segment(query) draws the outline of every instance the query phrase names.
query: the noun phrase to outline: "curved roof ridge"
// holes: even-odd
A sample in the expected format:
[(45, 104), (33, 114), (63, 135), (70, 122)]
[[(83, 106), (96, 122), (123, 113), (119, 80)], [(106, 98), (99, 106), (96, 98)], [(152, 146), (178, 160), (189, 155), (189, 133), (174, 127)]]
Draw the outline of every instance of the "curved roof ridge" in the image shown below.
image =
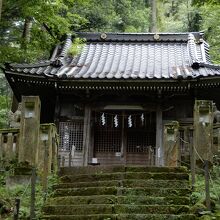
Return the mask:
[[(192, 33), (165, 33), (161, 34), (147, 33), (143, 34), (139, 33), (123, 33), (119, 34), (115, 33), (111, 35), (107, 33), (92, 33), (84, 34), (87, 40), (81, 53), (76, 56), (69, 56), (68, 51), (72, 44), (72, 36), (68, 35), (63, 44), (56, 48), (51, 59), (46, 61), (33, 64), (11, 64), (5, 68), (7, 72), (20, 74), (41, 76), (73, 80), (82, 79), (86, 80), (107, 79), (133, 79), (142, 79), (173, 80), (181, 78), (194, 78), (208, 76), (220, 76), (220, 65), (211, 64), (208, 59), (208, 45), (203, 39), (203, 34), (200, 32)], [(84, 35), (78, 35), (79, 38)]]
[(110, 33), (112, 32), (107, 33), (95, 32), (97, 33), (91, 32), (78, 32), (75, 34), (79, 37), (84, 38), (89, 42), (187, 42), (188, 38), (188, 36), (190, 33), (194, 35), (196, 39), (197, 40), (202, 39), (204, 34), (202, 33), (204, 32), (194, 32), (174, 33), (124, 33)]

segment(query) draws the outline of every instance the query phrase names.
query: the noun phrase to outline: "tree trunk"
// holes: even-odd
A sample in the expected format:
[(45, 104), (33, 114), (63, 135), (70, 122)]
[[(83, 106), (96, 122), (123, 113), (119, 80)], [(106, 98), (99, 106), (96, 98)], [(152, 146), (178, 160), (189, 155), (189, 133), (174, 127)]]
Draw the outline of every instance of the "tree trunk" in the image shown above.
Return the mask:
[(153, 33), (157, 32), (157, 0), (151, 0), (151, 12), (150, 21), (150, 25), (149, 32)]
[(24, 45), (30, 42), (31, 34), (32, 23), (33, 25), (32, 20), (29, 16), (27, 19), (26, 17), (24, 24), (23, 33), (22, 37), (24, 42)]
[(2, 8), (2, 1), (4, 0), (0, 0), (0, 19), (1, 21)]

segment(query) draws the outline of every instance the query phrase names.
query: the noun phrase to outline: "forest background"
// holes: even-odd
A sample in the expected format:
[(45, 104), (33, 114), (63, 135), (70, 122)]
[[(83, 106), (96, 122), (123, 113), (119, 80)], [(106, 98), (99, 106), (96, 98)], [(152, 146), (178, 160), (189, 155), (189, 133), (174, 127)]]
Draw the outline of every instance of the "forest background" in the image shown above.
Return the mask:
[[(5, 62), (33, 62), (37, 60), (48, 59), (52, 50), (56, 44), (63, 41), (63, 36), (68, 33), (74, 33), (79, 31), (104, 32), (179, 32), (202, 31), (205, 33), (205, 38), (209, 43), (211, 47), (211, 57), (214, 63), (220, 63), (220, 0), (16, 0), (0, 0), (0, 67), (4, 67)], [(8, 113), (10, 109), (12, 96), (11, 91), (4, 77), (3, 73), (0, 68), (0, 128), (8, 126)]]

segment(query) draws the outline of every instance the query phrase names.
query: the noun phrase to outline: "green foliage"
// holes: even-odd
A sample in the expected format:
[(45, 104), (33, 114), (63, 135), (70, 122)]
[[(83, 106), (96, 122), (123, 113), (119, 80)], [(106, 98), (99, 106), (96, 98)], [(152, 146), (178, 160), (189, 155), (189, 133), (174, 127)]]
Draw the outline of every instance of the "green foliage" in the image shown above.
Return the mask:
[(71, 47), (68, 52), (68, 55), (74, 56), (80, 53), (82, 50), (85, 44), (85, 39), (77, 38), (75, 38), (71, 46)]
[[(2, 185), (1, 183), (0, 186), (0, 203), (3, 203), (6, 210), (13, 210), (14, 206), (14, 203), (16, 198), (20, 198), (21, 202), (20, 207), (19, 218), (22, 219), (28, 219), (30, 211), (30, 199), (31, 191), (30, 182), (26, 185), (17, 185), (13, 187), (7, 188), (4, 183), (4, 180)], [(56, 175), (51, 175), (49, 176), (48, 177), (48, 188), (47, 195), (43, 191), (40, 181), (37, 182), (35, 190), (36, 190), (36, 201), (35, 205), (36, 215), (36, 219), (40, 219), (41, 213), (41, 209), (44, 205), (46, 196), (48, 195), (49, 196), (52, 192), (52, 187), (56, 182), (57, 184), (57, 179), (58, 179)], [(5, 217), (4, 215), (5, 219), (11, 219), (12, 212), (7, 214), (10, 214), (6, 216)], [(4, 173), (4, 179), (8, 174), (9, 173)], [(1, 217), (1, 211), (0, 213), (0, 219)]]
[[(218, 212), (220, 204), (220, 167), (218, 166), (213, 166), (213, 169), (211, 170), (210, 177), (210, 190), (211, 204), (212, 212), (213, 210), (216, 214), (214, 215), (218, 215)], [(196, 180), (195, 189), (192, 194), (191, 197), (191, 201), (192, 205), (194, 205), (193, 209), (195, 210), (197, 209), (201, 211), (202, 210), (206, 211), (205, 204), (205, 178), (203, 174), (197, 174), (196, 176)]]
[(89, 31), (110, 32), (146, 32), (149, 27), (149, 8), (146, 4), (144, 0), (138, 0), (134, 1), (130, 0), (117, 0), (119, 1), (111, 0), (91, 0), (87, 6), (87, 7), (82, 6), (78, 5), (73, 9), (75, 13), (83, 14), (88, 22), (81, 26), (78, 30), (82, 31)]
[[(129, 0), (118, 0), (120, 1), (110, 0), (57, 0), (46, 2), (42, 0), (23, 0), (17, 1), (9, 0), (4, 2), (3, 0), (1, 25), (0, 36), (2, 43), (0, 46), (0, 64), (6, 61), (11, 62), (33, 62), (37, 59), (39, 60), (48, 58), (51, 51), (56, 43), (62, 40), (63, 35), (75, 31), (105, 31), (134, 32), (145, 32), (149, 26), (149, 8), (144, 0), (139, 0), (135, 1)], [(26, 22), (30, 24), (29, 28), (25, 27)]]
[(202, 27), (205, 31), (205, 35), (211, 47), (210, 52), (212, 60), (216, 63), (220, 63), (220, 20), (218, 19), (220, 14), (220, 3), (217, 5), (207, 4), (203, 5), (200, 9), (204, 22)]
[[(5, 61), (20, 62), (32, 62), (36, 59), (42, 59), (48, 57), (50, 51), (56, 42), (60, 41), (65, 33), (67, 33), (86, 22), (84, 18), (77, 14), (71, 13), (70, 9), (73, 7), (75, 0), (55, 0), (46, 2), (42, 0), (24, 0), (16, 1), (11, 0), (7, 1), (3, 1), (1, 27), (0, 35), (2, 42), (0, 49), (0, 63)], [(32, 26), (26, 31), (30, 31), (30, 42), (26, 41), (24, 34), (25, 28), (25, 23), (28, 19)], [(77, 1), (83, 5), (87, 1)]]
[(206, 4), (213, 4), (211, 5), (219, 4), (219, 0), (192, 0), (192, 5), (199, 5), (200, 6)]
[(0, 70), (0, 82), (1, 80), (0, 87), (0, 128), (4, 128), (8, 126), (8, 112), (10, 108), (11, 98), (11, 92), (4, 76), (3, 73), (2, 74)]
[(181, 1), (176, 4), (171, 1), (167, 0), (169, 1), (159, 1), (158, 4), (158, 15), (159, 15), (157, 19), (158, 21), (158, 28), (160, 32), (183, 32), (187, 30), (187, 22), (184, 22), (188, 20), (187, 16), (188, 14), (188, 6), (186, 3), (186, 2)]

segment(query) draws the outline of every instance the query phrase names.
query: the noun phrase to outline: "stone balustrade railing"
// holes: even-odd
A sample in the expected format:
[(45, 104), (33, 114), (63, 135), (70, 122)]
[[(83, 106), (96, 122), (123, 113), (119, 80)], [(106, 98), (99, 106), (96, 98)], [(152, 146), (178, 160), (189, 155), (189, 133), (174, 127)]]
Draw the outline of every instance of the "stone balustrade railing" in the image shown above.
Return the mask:
[[(39, 139), (38, 143), (36, 152), (38, 153), (36, 166), (41, 173), (45, 172), (48, 174), (57, 169), (57, 163), (58, 139), (57, 130), (55, 124), (49, 123), (51, 124), (41, 124), (39, 134), (38, 140)], [(20, 134), (20, 128), (10, 128), (8, 129), (0, 129), (0, 167), (4, 168), (11, 164), (19, 162), (19, 156), (23, 152), (19, 150)]]
[(0, 166), (3, 167), (8, 166), (11, 162), (16, 161), (17, 161), (18, 157), (19, 145), (19, 136), (20, 130), (16, 128), (12, 128), (8, 129), (1, 129), (0, 132)]

